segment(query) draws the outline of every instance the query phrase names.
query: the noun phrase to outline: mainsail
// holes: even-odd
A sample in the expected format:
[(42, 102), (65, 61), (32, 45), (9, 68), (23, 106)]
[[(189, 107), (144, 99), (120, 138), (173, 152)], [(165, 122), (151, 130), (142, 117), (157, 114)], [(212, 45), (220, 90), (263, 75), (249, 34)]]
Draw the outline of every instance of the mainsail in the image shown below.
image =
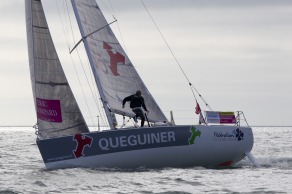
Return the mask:
[(82, 115), (68, 83), (62, 68), (55, 49), (48, 27), (41, 2), (40, 0), (26, 0), (25, 7), (26, 5), (26, 19), (30, 70), (33, 94), (37, 116), (38, 136), (41, 139), (46, 139), (48, 138), (74, 134), (82, 132), (89, 132), (88, 128)]
[[(122, 109), (122, 99), (134, 93), (138, 90), (141, 90), (147, 107), (149, 111), (148, 119), (152, 122), (167, 121), (165, 116), (144, 84), (128, 57), (115, 36), (97, 4), (95, 0), (71, 0), (78, 23), (79, 27), (91, 65), (100, 94), (105, 107), (109, 107), (108, 111), (127, 116), (133, 116), (134, 114), (128, 105)], [(110, 123), (111, 123), (109, 114), (107, 114)]]

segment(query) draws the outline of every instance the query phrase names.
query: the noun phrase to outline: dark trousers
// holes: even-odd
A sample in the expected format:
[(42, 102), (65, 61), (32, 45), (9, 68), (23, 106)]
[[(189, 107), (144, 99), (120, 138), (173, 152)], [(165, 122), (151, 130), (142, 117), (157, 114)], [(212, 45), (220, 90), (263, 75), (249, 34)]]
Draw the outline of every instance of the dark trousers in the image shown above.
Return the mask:
[(136, 117), (140, 117), (141, 121), (141, 127), (143, 127), (145, 122), (145, 118), (142, 108), (133, 108), (132, 110), (136, 115)]

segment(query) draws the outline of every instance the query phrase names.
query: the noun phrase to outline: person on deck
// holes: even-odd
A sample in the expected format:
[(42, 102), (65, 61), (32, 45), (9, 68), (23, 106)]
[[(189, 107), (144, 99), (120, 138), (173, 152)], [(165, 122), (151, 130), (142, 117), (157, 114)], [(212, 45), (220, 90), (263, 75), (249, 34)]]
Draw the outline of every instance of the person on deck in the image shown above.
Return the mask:
[(141, 91), (139, 90), (134, 94), (129, 96), (123, 99), (123, 109), (125, 104), (128, 101), (130, 101), (130, 107), (132, 110), (136, 115), (134, 118), (134, 119), (137, 124), (137, 117), (140, 117), (141, 119), (141, 127), (145, 126), (144, 125), (145, 119), (144, 113), (142, 109), (142, 108), (147, 112), (149, 112), (146, 107), (144, 102), (144, 98), (141, 95)]

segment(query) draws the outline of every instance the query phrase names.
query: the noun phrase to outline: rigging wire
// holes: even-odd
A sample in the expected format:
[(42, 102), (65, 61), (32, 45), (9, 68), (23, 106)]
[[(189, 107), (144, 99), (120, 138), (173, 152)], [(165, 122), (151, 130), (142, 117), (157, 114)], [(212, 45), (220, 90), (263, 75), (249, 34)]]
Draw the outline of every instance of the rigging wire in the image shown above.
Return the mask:
[(210, 106), (202, 96), (192, 84), (189, 79), (182, 67), (174, 53), (162, 33), (155, 21), (148, 9), (143, 1), (144, 0), (140, 0), (142, 4), (149, 16), (159, 33), (167, 47), (173, 57), (180, 69), (186, 79), (187, 80), (194, 97), (197, 102), (197, 99), (195, 93), (196, 92), (205, 104), (211, 111), (213, 109)]
[[(117, 25), (118, 29), (121, 39), (123, 46), (124, 49), (127, 54), (127, 52), (126, 45), (123, 38), (120, 26), (118, 21), (117, 20)], [(114, 18), (116, 18), (116, 15), (112, 5), (111, 0), (109, 0), (109, 2), (112, 12)]]
[[(58, 11), (59, 17), (63, 31), (64, 35), (66, 39), (67, 44), (69, 42), (69, 38), (68, 33), (69, 35), (67, 25), (64, 27), (63, 21), (61, 17), (61, 13), (59, 7), (59, 6), (56, 0), (55, 1)], [(64, 9), (65, 11), (64, 5), (63, 3), (63, 10), (64, 8), (63, 12), (65, 13), (65, 12)], [(65, 23), (67, 23), (66, 20), (66, 16), (65, 19)], [(66, 30), (65, 28), (66, 26)], [(63, 2), (64, 4), (64, 1)]]
[[(106, 118), (107, 118), (105, 112), (106, 111), (100, 110), (100, 107), (103, 107), (103, 103), (101, 99), (101, 98), (97, 97), (100, 96), (99, 93), (99, 92), (95, 84), (96, 84), (95, 80), (92, 73), (90, 73), (89, 76), (91, 79), (91, 85), (90, 83), (87, 76), (85, 76), (90, 89), (92, 95), (96, 106), (98, 110), (99, 114), (98, 116), (97, 114), (98, 122), (99, 124), (99, 118), (101, 118), (101, 123), (104, 127), (108, 127), (109, 129), (109, 124)], [(76, 43), (74, 33), (73, 34), (73, 29), (71, 19), (70, 20), (70, 24), (73, 37), (74, 41), (74, 43)], [(86, 73), (84, 67), (83, 67), (81, 58), (79, 54), (79, 52), (77, 49), (78, 56), (83, 69), (85, 75), (86, 75)], [(90, 64), (88, 57), (87, 58), (87, 65), (89, 72), (92, 72)], [(68, 5), (67, 7), (68, 12), (69, 14)]]
[[(74, 67), (74, 69), (76, 73), (79, 84), (81, 87), (82, 92), (85, 99), (86, 105), (90, 115), (91, 115), (90, 109), (89, 108), (88, 103), (85, 96), (84, 90), (81, 83), (80, 79), (77, 72), (76, 66), (73, 59), (71, 55), (70, 56), (70, 57)], [(66, 34), (66, 32), (64, 28), (64, 24), (63, 24), (61, 15), (59, 6), (57, 2), (58, 1), (55, 1), (57, 6), (59, 16), (63, 30), (64, 34)], [(66, 41), (67, 43), (68, 48), (69, 46), (69, 39), (67, 39)], [(70, 21), (70, 17), (68, 12), (69, 19)], [(67, 5), (67, 0), (66, 2), (66, 7)], [(94, 123), (93, 119), (92, 122)], [(67, 9), (68, 11), (68, 6)], [(74, 38), (74, 33), (73, 36)], [(65, 14), (65, 11), (64, 12)], [(67, 36), (68, 38), (68, 35)]]
[[(72, 55), (70, 55), (71, 60), (73, 64), (75, 72), (77, 76), (78, 81), (82, 91), (83, 97), (84, 97), (87, 108), (90, 115), (91, 120), (93, 124), (95, 123), (92, 116), (88, 103), (87, 99), (85, 95), (84, 89), (83, 89), (79, 75), (78, 75), (76, 66), (73, 59)], [(69, 34), (69, 30), (67, 30), (67, 34), (62, 20), (62, 19), (60, 11), (59, 6), (56, 0), (55, 1), (57, 5), (59, 16), (61, 23), (64, 35), (65, 35), (66, 39), (67, 47), (68, 45), (69, 49), (70, 51)], [(67, 3), (67, 1), (65, 1), (66, 3), (66, 8), (68, 9), (63, 9), (68, 11), (67, 12), (69, 20), (69, 23), (71, 28), (72, 38), (75, 43), (75, 39), (72, 26), (71, 20)], [(79, 53), (77, 49), (78, 56), (82, 67), (83, 68), (82, 62)], [(64, 15), (66, 15), (65, 12), (66, 11), (64, 11)]]
[[(96, 106), (100, 115), (97, 115), (98, 124), (99, 122), (99, 118), (101, 118), (101, 124), (105, 127), (109, 127), (109, 123), (107, 121), (105, 111), (100, 110), (100, 107), (103, 107), (103, 104), (101, 98), (97, 97), (100, 96), (97, 87), (95, 87), (95, 80), (92, 73), (90, 73), (89, 76), (90, 76), (91, 84), (89, 82), (86, 76), (87, 81)], [(70, 25), (73, 38), (73, 45), (76, 45), (75, 36), (74, 36), (72, 24), (67, 3), (67, 1), (66, 0), (67, 11)], [(92, 72), (90, 65), (90, 63), (88, 57), (87, 59), (86, 57), (87, 61), (88, 72)], [(81, 64), (85, 75), (87, 75), (86, 74), (82, 64), (82, 61), (80, 56), (78, 50), (77, 51), (79, 58), (79, 60)], [(70, 51), (70, 46), (69, 48), (69, 53)], [(91, 117), (92, 119), (92, 116)]]
[[(118, 32), (119, 30), (119, 35), (120, 35), (123, 46), (124, 47), (122, 47), (125, 53), (127, 53), (126, 45), (123, 37), (122, 32), (120, 27), (119, 22), (116, 18), (116, 15), (114, 9), (112, 5), (111, 0), (109, 0), (109, 4), (111, 9), (111, 11), (104, 2), (103, 0), (101, 0), (101, 1), (109, 12), (113, 15), (112, 16), (115, 20), (117, 24)], [(126, 123), (123, 120), (123, 125), (122, 123), (121, 128), (123, 128), (129, 121)]]
[[(99, 101), (97, 100), (98, 98), (97, 90), (93, 91), (92, 88), (97, 88), (95, 87), (91, 87), (94, 86), (94, 79), (92, 74), (90, 74), (91, 79), (92, 86), (91, 83), (90, 85), (89, 79), (88, 81), (88, 76), (86, 76), (86, 72), (84, 68), (84, 66), (79, 53), (78, 49), (76, 49), (78, 57), (82, 67), (84, 73), (89, 87), (94, 100), (99, 113), (98, 117), (101, 117), (102, 125), (105, 126), (109, 126), (108, 122), (103, 118), (106, 118), (104, 111), (102, 111), (101, 112), (100, 107), (102, 107), (102, 102)], [(75, 40), (75, 36), (74, 36), (72, 24), (70, 15), (69, 14), (69, 10), (66, 2), (68, 16), (69, 16), (70, 25), (73, 39), (74, 43), (76, 42)], [(91, 71), (89, 63), (89, 59), (88, 61), (88, 65), (89, 71)], [(91, 120), (93, 117), (89, 109)], [(101, 103), (99, 105), (98, 101), (99, 102)], [(84, 94), (84, 97), (86, 100), (85, 96)], [(95, 125), (94, 123), (93, 121), (93, 125)]]
[[(125, 53), (127, 53), (126, 45), (123, 37), (121, 28), (120, 27), (119, 22), (116, 18), (116, 14), (113, 7), (111, 0), (109, 0), (109, 8), (107, 5), (104, 1), (105, 0), (101, 0), (102, 3), (108, 12), (111, 13), (112, 16), (117, 24), (117, 28), (121, 39), (121, 41), (123, 45), (123, 47), (122, 47)], [(129, 121), (131, 119), (129, 118), (128, 122), (125, 123), (123, 120), (123, 124), (121, 126), (122, 129)]]

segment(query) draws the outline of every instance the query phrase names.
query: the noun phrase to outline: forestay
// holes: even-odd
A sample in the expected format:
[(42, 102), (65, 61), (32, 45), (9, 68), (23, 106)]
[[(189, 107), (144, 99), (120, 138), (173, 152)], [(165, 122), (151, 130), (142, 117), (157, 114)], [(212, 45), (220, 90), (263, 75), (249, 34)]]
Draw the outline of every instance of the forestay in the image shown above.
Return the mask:
[(29, 58), (30, 72), (34, 99), (37, 116), (38, 132), (38, 136), (40, 139), (44, 139), (66, 135), (71, 135), (82, 132), (87, 132), (89, 131), (71, 90), (64, 73), (57, 55), (48, 27), (41, 2), (38, 0), (26, 0), (26, 16)]
[(113, 33), (95, 0), (72, 0), (73, 6), (80, 30), (96, 81), (104, 104), (111, 109), (112, 112), (127, 116), (132, 116), (134, 115), (129, 106), (122, 108), (122, 99), (132, 94), (138, 90), (142, 90), (142, 96), (144, 97), (146, 106), (149, 111), (148, 119), (152, 122), (167, 121), (165, 116), (146, 87), (126, 54)]

